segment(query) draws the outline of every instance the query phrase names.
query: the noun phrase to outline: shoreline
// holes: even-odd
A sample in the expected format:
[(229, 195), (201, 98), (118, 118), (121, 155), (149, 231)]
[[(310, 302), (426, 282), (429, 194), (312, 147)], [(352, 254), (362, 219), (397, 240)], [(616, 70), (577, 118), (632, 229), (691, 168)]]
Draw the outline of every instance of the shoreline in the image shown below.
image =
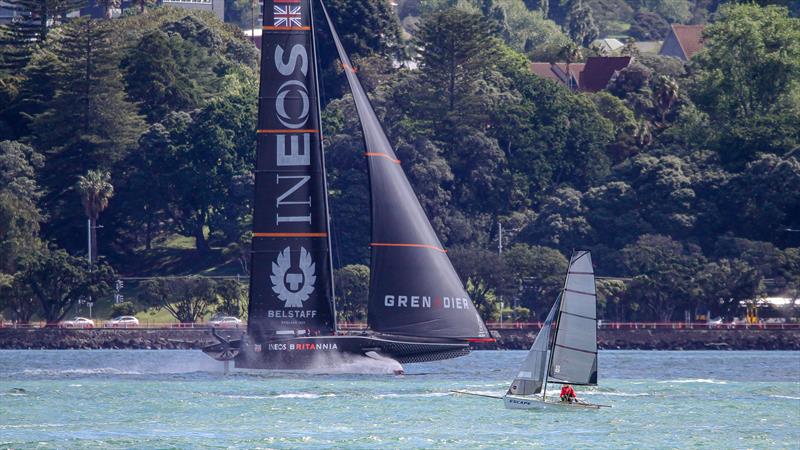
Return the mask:
[[(0, 329), (0, 349), (143, 349), (152, 350), (175, 349), (198, 349), (216, 342), (209, 329), (63, 329), (54, 328), (50, 329)], [(628, 329), (624, 330), (598, 330), (598, 348), (606, 350), (800, 350), (800, 330), (764, 330), (758, 329), (736, 330), (714, 329), (685, 329), (681, 330), (663, 329)], [(473, 350), (527, 350), (531, 346), (538, 329), (502, 329), (490, 331), (497, 342), (473, 344)], [(219, 330), (226, 337), (237, 337), (243, 332), (239, 330)]]

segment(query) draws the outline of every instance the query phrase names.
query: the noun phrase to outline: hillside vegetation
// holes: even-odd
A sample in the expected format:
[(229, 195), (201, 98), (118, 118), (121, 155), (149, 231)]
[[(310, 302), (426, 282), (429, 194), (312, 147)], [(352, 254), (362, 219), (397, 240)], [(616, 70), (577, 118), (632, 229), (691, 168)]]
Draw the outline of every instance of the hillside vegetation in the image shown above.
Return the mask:
[[(520, 319), (542, 316), (562, 285), (567, 259), (573, 249), (591, 249), (599, 275), (626, 279), (600, 281), (602, 317), (608, 320), (683, 320), (685, 310), (732, 317), (740, 313), (739, 303), (772, 291), (796, 297), (800, 282), (800, 62), (800, 21), (786, 7), (674, 1), (486, 1), (406, 0), (396, 13), (379, 0), (331, 0), (326, 2), (414, 189), (475, 302), (487, 319), (498, 317), (501, 298), (519, 307), (506, 313)], [(13, 51), (3, 46), (0, 91), (0, 306), (6, 317), (60, 319), (82, 298), (110, 299), (115, 275), (140, 276), (246, 274), (252, 206), (259, 53), (237, 28), (207, 15), (163, 6), (111, 20), (71, 19)], [(369, 206), (364, 150), (357, 118), (326, 29), (320, 28), (320, 64), (339, 309), (344, 319), (362, 319), (368, 278)], [(600, 93), (579, 93), (531, 74), (530, 58), (569, 56), (579, 60), (595, 51), (585, 47), (600, 33), (622, 33), (644, 13), (650, 22), (710, 22), (705, 31), (705, 48), (688, 63), (669, 58), (639, 55)], [(208, 303), (203, 314), (231, 297), (229, 286), (204, 285), (201, 294), (185, 294), (190, 288), (157, 281), (135, 289), (141, 307), (198, 297)], [(86, 260), (86, 220), (93, 222), (99, 258), (89, 267)], [(504, 254), (497, 255), (498, 225), (502, 224)], [(600, 15), (613, 6), (620, 15)]]

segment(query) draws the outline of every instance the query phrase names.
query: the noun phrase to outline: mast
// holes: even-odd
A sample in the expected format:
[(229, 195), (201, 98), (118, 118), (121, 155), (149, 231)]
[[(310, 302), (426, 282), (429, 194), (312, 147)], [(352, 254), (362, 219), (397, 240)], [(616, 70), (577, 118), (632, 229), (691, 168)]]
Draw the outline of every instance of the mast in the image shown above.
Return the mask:
[(542, 401), (544, 401), (546, 397), (546, 391), (549, 374), (551, 369), (555, 345), (561, 321), (562, 308), (564, 303), (563, 298), (567, 285), (570, 271), (575, 253), (573, 250), (567, 269), (565, 277), (564, 285), (558, 297), (563, 300), (559, 302), (556, 322), (552, 339), (552, 345), (549, 345), (548, 356), (548, 362), (544, 377), (543, 396)]
[[(322, 128), (320, 125), (319, 132), (319, 138), (321, 157), (322, 174), (323, 182), (326, 225), (328, 230), (331, 230), (331, 214), (330, 214), (326, 165), (325, 162), (324, 139)], [(333, 330), (335, 334), (338, 329), (335, 295), (335, 280), (333, 274), (333, 260), (331, 236), (329, 232), (327, 237), (328, 255), (328, 262), (331, 276), (329, 276), (331, 297), (330, 298), (330, 304), (332, 312)], [(312, 52), (315, 70), (317, 69), (316, 60), (318, 62), (317, 53), (316, 37), (313, 31), (313, 0), (309, 1), (309, 22), (312, 28), (311, 36), (312, 42)], [(314, 77), (315, 81), (315, 89), (318, 95), (316, 104), (317, 112), (321, 124), (321, 108), (319, 82), (319, 74), (317, 70)]]

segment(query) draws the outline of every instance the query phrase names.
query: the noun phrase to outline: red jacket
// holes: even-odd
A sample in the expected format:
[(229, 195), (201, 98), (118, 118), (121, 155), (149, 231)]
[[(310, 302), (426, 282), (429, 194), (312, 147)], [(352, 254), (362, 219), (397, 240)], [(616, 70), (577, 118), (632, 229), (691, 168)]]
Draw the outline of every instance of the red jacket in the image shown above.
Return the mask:
[(574, 389), (570, 386), (566, 386), (566, 385), (562, 387), (560, 395), (562, 397), (576, 397), (576, 395)]

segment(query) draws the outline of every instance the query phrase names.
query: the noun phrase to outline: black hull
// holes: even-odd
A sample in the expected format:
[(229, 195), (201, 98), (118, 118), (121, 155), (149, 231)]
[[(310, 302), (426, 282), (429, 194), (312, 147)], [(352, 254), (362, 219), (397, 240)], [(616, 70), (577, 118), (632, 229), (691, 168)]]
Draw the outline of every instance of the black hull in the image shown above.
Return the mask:
[(402, 364), (426, 362), (449, 359), (466, 355), (470, 352), (468, 342), (453, 340), (424, 340), (396, 336), (376, 335), (346, 335), (342, 336), (280, 337), (261, 343), (252, 343), (244, 339), (208, 346), (202, 350), (213, 358), (221, 360), (229, 359), (231, 352), (223, 353), (228, 346), (235, 350), (235, 368), (254, 369), (293, 370), (332, 367), (350, 357), (390, 358)]

